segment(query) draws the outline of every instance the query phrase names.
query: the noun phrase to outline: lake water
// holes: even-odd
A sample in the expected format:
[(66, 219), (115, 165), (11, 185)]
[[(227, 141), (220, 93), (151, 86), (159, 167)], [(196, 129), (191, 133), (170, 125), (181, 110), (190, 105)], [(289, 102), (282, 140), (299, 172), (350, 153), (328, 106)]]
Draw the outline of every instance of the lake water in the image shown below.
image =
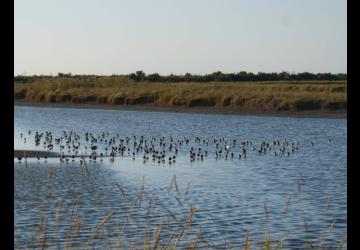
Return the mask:
[[(302, 248), (320, 241), (323, 246), (337, 247), (347, 234), (347, 119), (302, 118), (179, 113), (89, 109), (47, 108), (15, 106), (14, 149), (29, 149), (44, 150), (43, 145), (35, 146), (34, 139), (35, 130), (40, 133), (51, 132), (54, 138), (62, 137), (64, 132), (73, 131), (80, 136), (81, 147), (78, 152), (89, 154), (90, 142), (85, 143), (84, 136), (87, 131), (96, 136), (106, 133), (105, 137), (119, 139), (129, 137), (131, 145), (134, 135), (138, 140), (142, 135), (149, 141), (153, 138), (158, 138), (154, 145), (160, 149), (159, 138), (163, 137), (167, 146), (173, 141), (189, 138), (189, 143), (180, 146), (174, 163), (168, 164), (167, 157), (175, 155), (174, 151), (166, 152), (166, 163), (149, 160), (143, 163), (143, 153), (137, 151), (133, 160), (132, 150), (111, 162), (110, 158), (94, 161), (87, 160), (87, 173), (77, 158), (73, 161), (61, 163), (58, 158), (40, 159), (28, 159), (26, 164), (14, 159), (15, 192), (14, 211), (14, 224), (15, 242), (17, 246), (39, 247), (38, 233), (42, 215), (46, 220), (46, 245), (65, 245), (72, 241), (75, 247), (88, 241), (91, 247), (101, 249), (105, 246), (116, 244), (121, 234), (120, 248), (128, 248), (131, 242), (139, 243), (144, 241), (144, 234), (146, 230), (152, 243), (156, 237), (154, 231), (163, 223), (163, 228), (160, 235), (160, 245), (172, 232), (176, 240), (187, 223), (191, 207), (199, 210), (193, 213), (191, 226), (185, 230), (184, 239), (178, 243), (179, 248), (190, 237), (198, 242), (198, 247), (219, 249), (243, 245), (247, 234), (253, 247), (268, 234), (272, 242), (282, 238), (284, 248)], [(298, 142), (298, 152), (275, 156), (273, 152), (280, 148), (272, 145), (273, 141), (286, 139), (289, 144)], [(225, 159), (223, 154), (216, 157), (214, 139), (218, 140), (221, 148), (226, 140), (229, 146), (235, 138), (237, 142), (230, 150), (236, 156)], [(208, 151), (208, 155), (201, 160), (190, 161), (189, 154), (190, 147)], [(246, 158), (239, 159), (240, 141), (251, 141), (252, 146), (246, 145)], [(262, 141), (270, 142), (273, 149), (265, 154), (258, 152)], [(143, 183), (144, 189), (141, 204), (133, 205)], [(99, 152), (105, 152), (105, 144), (97, 143)], [(59, 146), (55, 144), (53, 152), (60, 152)], [(118, 185), (125, 191), (126, 195), (122, 195)], [(171, 181), (175, 175), (177, 186)], [(195, 141), (196, 137), (202, 138), (200, 142)], [(106, 223), (101, 224), (108, 214)], [(209, 139), (207, 145), (202, 140)]]

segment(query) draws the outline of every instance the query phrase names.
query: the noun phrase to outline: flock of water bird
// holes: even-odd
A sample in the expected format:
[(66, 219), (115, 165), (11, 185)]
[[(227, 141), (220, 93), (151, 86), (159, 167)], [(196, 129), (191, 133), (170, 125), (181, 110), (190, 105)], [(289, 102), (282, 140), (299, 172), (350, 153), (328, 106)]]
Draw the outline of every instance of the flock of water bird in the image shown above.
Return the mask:
[[(271, 154), (276, 157), (283, 156), (289, 157), (293, 154), (297, 154), (300, 150), (299, 141), (295, 141), (291, 142), (286, 139), (277, 139), (269, 141), (262, 141), (257, 144), (250, 140), (243, 140), (237, 139), (227, 140), (224, 138), (202, 138), (198, 137), (190, 138), (185, 137), (176, 139), (172, 137), (166, 138), (164, 136), (148, 138), (144, 136), (127, 136), (123, 137), (118, 134), (112, 136), (107, 132), (103, 132), (99, 134), (94, 134), (90, 132), (85, 132), (83, 136), (73, 131), (63, 131), (62, 136), (56, 137), (49, 131), (42, 133), (35, 131), (33, 134), (30, 129), (26, 135), (21, 132), (20, 137), (24, 144), (29, 143), (28, 138), (32, 138), (36, 148), (40, 148), (48, 152), (54, 152), (54, 149), (58, 149), (59, 157), (61, 163), (75, 162), (76, 158), (80, 158), (81, 163), (87, 159), (91, 162), (102, 161), (106, 158), (113, 162), (120, 157), (132, 157), (133, 160), (141, 156), (144, 163), (151, 160), (160, 164), (175, 164), (178, 154), (188, 155), (189, 162), (202, 161), (206, 158), (212, 157), (216, 159), (237, 159), (241, 160), (247, 158), (248, 154), (257, 155)], [(314, 148), (314, 140), (307, 141)], [(17, 161), (21, 162), (23, 157), (19, 156)], [(327, 143), (331, 143), (331, 139), (328, 139)], [(48, 156), (44, 156), (45, 162)], [(36, 158), (40, 160), (40, 155)]]

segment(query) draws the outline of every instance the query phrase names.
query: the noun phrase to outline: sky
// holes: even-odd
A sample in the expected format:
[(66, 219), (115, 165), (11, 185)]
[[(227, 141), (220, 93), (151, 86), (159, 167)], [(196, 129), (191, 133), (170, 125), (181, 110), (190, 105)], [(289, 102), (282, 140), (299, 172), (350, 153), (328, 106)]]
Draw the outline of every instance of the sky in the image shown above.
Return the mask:
[(187, 72), (194, 74), (203, 74), (219, 71), (226, 73), (245, 71), (252, 72), (280, 72), (347, 73), (347, 4), (345, 0), (114, 0), (15, 0), (14, 31), (14, 75), (50, 74), (55, 75), (59, 72), (78, 74), (97, 74), (101, 75), (126, 74), (140, 70), (150, 73), (171, 74), (183, 74)]

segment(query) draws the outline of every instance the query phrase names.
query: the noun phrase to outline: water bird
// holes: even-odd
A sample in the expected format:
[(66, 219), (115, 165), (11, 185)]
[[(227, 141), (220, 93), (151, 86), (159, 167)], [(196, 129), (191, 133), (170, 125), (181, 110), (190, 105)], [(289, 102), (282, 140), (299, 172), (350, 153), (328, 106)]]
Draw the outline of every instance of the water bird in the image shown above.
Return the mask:
[[(144, 163), (151, 158), (154, 162), (165, 163), (166, 159), (172, 164), (176, 162), (176, 155), (188, 152), (190, 162), (202, 160), (210, 154), (215, 155), (215, 159), (221, 159), (226, 160), (230, 157), (233, 158), (237, 155), (239, 159), (243, 159), (247, 157), (255, 157), (272, 151), (274, 156), (295, 154), (299, 152), (299, 141), (291, 142), (288, 138), (282, 139), (263, 140), (258, 143), (248, 140), (243, 140), (219, 138), (202, 138), (198, 136), (191, 138), (184, 137), (180, 138), (176, 138), (172, 136), (167, 137), (163, 136), (159, 137), (130, 136), (122, 137), (118, 135), (114, 136), (106, 132), (96, 134), (88, 131), (85, 132), (85, 137), (81, 136), (73, 131), (64, 131), (62, 136), (54, 138), (52, 133), (48, 131), (42, 132), (36, 131), (31, 138), (25, 138), (24, 133), (20, 133), (20, 137), (23, 139), (24, 143), (29, 143), (33, 137), (36, 146), (42, 146), (48, 151), (57, 150), (63, 154), (60, 158), (60, 162), (74, 161), (79, 152), (87, 157), (87, 148), (91, 149), (91, 154), (88, 160), (94, 163), (97, 155), (96, 150), (99, 150), (100, 161), (102, 161), (104, 156), (110, 156), (110, 161), (114, 161), (116, 153), (123, 157), (125, 153), (134, 159), (141, 154)], [(64, 151), (68, 152), (69, 158), (66, 160), (64, 156)], [(314, 146), (314, 140), (309, 139), (311, 146)], [(331, 143), (330, 137), (326, 142)], [(255, 151), (253, 155), (252, 149)], [(237, 150), (239, 154), (235, 154)]]

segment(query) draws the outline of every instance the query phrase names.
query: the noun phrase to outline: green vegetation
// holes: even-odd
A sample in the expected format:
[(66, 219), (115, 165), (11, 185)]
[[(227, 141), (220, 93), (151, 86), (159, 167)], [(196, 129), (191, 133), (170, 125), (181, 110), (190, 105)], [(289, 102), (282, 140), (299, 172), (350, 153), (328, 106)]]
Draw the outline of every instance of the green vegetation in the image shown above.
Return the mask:
[(210, 109), (219, 109), (234, 112), (251, 112), (308, 111), (347, 111), (347, 81), (274, 81), (252, 82), (209, 82), (205, 83), (195, 82), (152, 82), (144, 80), (138, 81), (131, 80), (129, 76), (105, 76), (60, 74), (56, 77), (48, 76), (35, 76), (29, 77), (17, 76), (14, 80), (14, 97), (15, 101), (33, 102), (93, 104), (122, 105), (143, 105), (155, 107), (182, 108), (190, 108), (205, 107)]

